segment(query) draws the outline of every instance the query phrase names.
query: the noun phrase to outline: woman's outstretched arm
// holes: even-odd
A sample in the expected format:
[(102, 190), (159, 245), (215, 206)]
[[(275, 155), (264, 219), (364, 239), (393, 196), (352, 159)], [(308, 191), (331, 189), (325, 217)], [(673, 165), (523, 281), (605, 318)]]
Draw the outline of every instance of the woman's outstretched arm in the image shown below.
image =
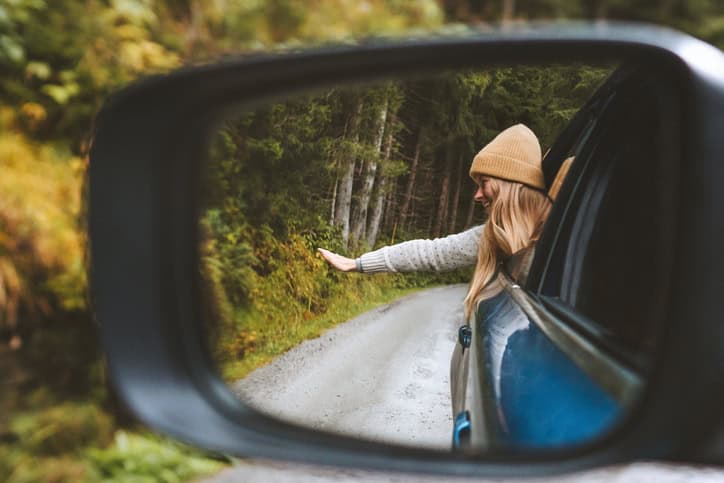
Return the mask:
[(412, 240), (389, 246), (367, 253), (356, 259), (348, 258), (320, 248), (319, 251), (329, 264), (341, 271), (360, 271), (366, 273), (432, 271), (441, 272), (469, 266), (474, 266), (477, 260), (478, 246), (482, 234), (483, 224), (460, 233), (430, 240), (426, 239)]

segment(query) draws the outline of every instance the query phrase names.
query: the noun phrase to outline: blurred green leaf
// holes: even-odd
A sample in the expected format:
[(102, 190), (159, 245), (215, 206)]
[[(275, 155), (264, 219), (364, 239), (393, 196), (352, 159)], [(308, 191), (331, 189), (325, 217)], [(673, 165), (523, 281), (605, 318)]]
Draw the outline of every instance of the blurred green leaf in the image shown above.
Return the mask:
[(46, 94), (50, 97), (57, 103), (62, 105), (66, 104), (73, 95), (78, 91), (77, 86), (74, 90), (65, 85), (45, 84), (41, 89), (42, 92)]
[(13, 63), (21, 63), (25, 58), (25, 51), (19, 41), (6, 35), (0, 35), (0, 61), (4, 60)]
[(47, 80), (51, 76), (52, 70), (49, 64), (42, 62), (28, 62), (25, 68), (26, 76), (36, 78), (40, 80)]

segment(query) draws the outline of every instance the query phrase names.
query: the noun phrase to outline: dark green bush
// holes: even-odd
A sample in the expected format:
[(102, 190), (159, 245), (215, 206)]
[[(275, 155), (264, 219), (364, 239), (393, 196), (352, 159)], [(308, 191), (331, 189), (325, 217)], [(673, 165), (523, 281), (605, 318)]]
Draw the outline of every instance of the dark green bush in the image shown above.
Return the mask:
[(111, 440), (114, 427), (112, 418), (95, 404), (65, 402), (43, 410), (22, 413), (14, 417), (11, 424), (11, 429), (17, 436), (23, 448), (34, 455), (45, 456), (65, 454), (89, 445), (106, 446)]

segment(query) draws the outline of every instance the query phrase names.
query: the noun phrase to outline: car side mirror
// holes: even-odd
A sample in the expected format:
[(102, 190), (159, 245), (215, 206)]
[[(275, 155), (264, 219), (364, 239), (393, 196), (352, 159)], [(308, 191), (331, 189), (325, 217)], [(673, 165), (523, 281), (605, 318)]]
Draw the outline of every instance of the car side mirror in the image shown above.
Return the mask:
[[(190, 443), (228, 454), (379, 469), (497, 477), (541, 474), (641, 459), (723, 462), (719, 410), (724, 399), (722, 385), (724, 325), (720, 324), (724, 234), (715, 223), (724, 202), (721, 125), (724, 121), (724, 54), (687, 35), (653, 27), (610, 24), (541, 27), (465, 37), (377, 43), (227, 61), (147, 79), (113, 96), (98, 117), (90, 164), (90, 224), (93, 296), (111, 374), (120, 395), (144, 423)], [(551, 151), (543, 158), (541, 196), (550, 197), (549, 223), (535, 237), (535, 250), (512, 253), (495, 274), (496, 287), (474, 307), (470, 324), (459, 328), (466, 286), (460, 286), (456, 318), (447, 342), (471, 348), (465, 397), (452, 406), (444, 450), (305, 424), (234, 394), (218, 354), (242, 360), (259, 347), (259, 333), (243, 324), (257, 285), (243, 286), (253, 276), (297, 301), (301, 320), (314, 316), (312, 290), (331, 290), (343, 275), (332, 271), (321, 287), (307, 289), (301, 282), (304, 272), (274, 272), (278, 264), (294, 264), (291, 253), (326, 271), (314, 248), (343, 238), (326, 220), (331, 198), (339, 199), (341, 171), (324, 170), (326, 155), (387, 160), (387, 186), (378, 199), (385, 200), (396, 180), (407, 179), (416, 144), (412, 136), (399, 138), (399, 164), (385, 154), (389, 118), (402, 118), (401, 107), (408, 98), (421, 113), (429, 99), (414, 89), (401, 93), (397, 86), (421, 81), (433, 97), (442, 89), (484, 90), (492, 78), (474, 73), (553, 64), (566, 67), (594, 64), (608, 69), (593, 97), (587, 93), (547, 139)], [(644, 215), (616, 201), (621, 192), (634, 206), (646, 206), (661, 223), (641, 224), (657, 248), (631, 253), (615, 222), (633, 231)], [(616, 288), (603, 273), (618, 260), (629, 267), (638, 260), (655, 278), (624, 277)], [(637, 299), (651, 306), (645, 328), (633, 334), (610, 321), (620, 315), (641, 318)], [(525, 412), (533, 392), (567, 387), (535, 416)], [(564, 424), (528, 425), (531, 418), (551, 415), (563, 402), (573, 402)], [(637, 160), (657, 168), (645, 201), (634, 198), (648, 171), (634, 168)], [(478, 151), (477, 128), (461, 121), (459, 145)], [(465, 121), (457, 103), (427, 120)], [(574, 160), (552, 199), (549, 190), (566, 159)], [(642, 140), (628, 138), (631, 119), (644, 125)], [(349, 188), (364, 186), (365, 169), (361, 163)], [(412, 117), (395, 127), (404, 133), (423, 116)], [(448, 143), (428, 156), (445, 160)], [(446, 167), (429, 170), (431, 187)], [(399, 242), (398, 222), (384, 234)], [(634, 297), (625, 292), (627, 279), (637, 283)], [(267, 348), (275, 343), (272, 330), (263, 336)], [(278, 243), (282, 237), (295, 251), (284, 252)], [(454, 218), (450, 233), (466, 228)], [(478, 108), (476, 122), (493, 111)], [(371, 187), (386, 174), (371, 173)], [(500, 378), (525, 374), (502, 386)], [(419, 226), (436, 223), (429, 215)], [(252, 249), (264, 245), (264, 256)]]

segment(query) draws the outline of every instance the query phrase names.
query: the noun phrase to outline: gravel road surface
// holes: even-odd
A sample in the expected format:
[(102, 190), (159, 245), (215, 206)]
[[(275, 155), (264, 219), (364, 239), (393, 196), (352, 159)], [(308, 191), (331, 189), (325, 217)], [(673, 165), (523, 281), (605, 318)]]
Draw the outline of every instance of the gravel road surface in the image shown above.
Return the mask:
[(452, 420), (449, 387), (449, 364), (458, 328), (462, 323), (462, 304), (467, 285), (459, 284), (421, 291), (366, 313), (324, 333), (321, 337), (303, 343), (234, 384), (234, 391), (244, 401), (263, 412), (297, 424), (373, 440), (443, 449), (450, 449)]

